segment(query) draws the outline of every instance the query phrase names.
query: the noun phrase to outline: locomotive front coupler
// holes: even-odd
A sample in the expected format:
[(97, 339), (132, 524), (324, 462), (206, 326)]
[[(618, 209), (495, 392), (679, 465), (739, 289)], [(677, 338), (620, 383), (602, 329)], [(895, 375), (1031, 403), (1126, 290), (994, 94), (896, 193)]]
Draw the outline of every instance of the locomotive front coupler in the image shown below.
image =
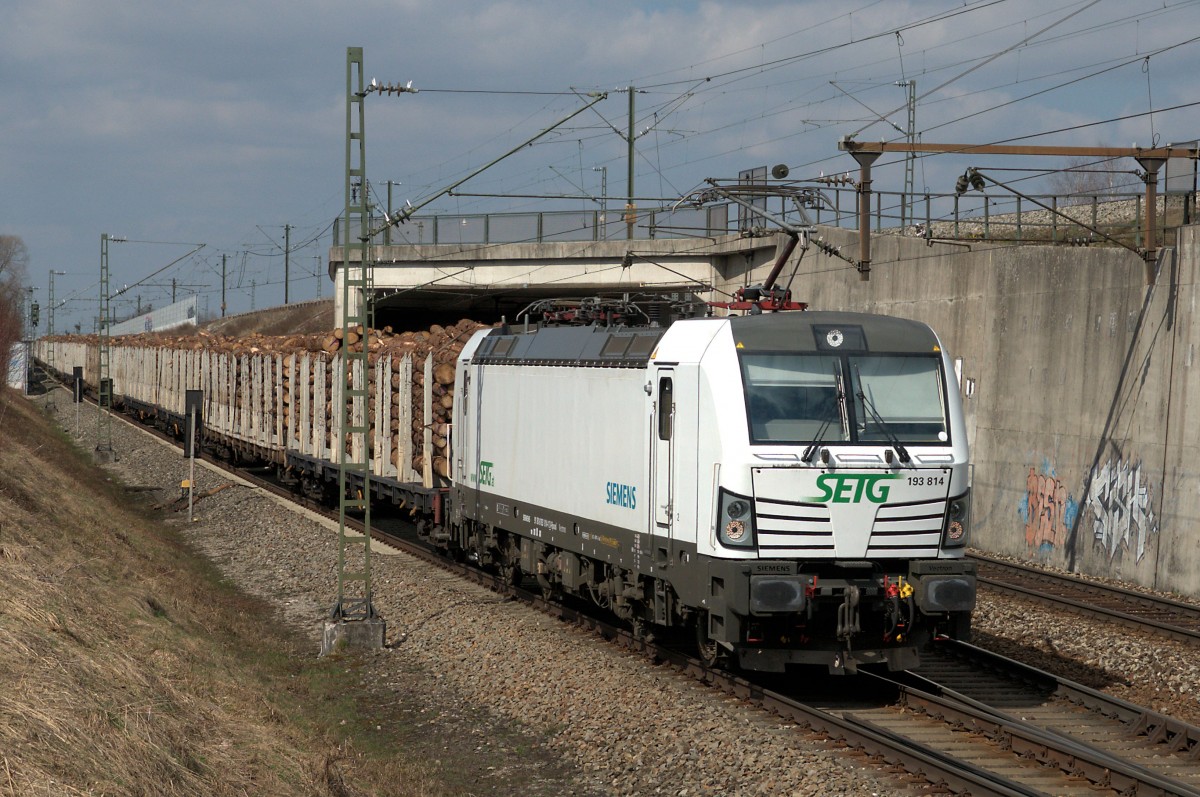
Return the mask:
[(851, 637), (858, 633), (861, 629), (859, 606), (861, 598), (861, 591), (857, 586), (851, 585), (846, 588), (843, 601), (838, 607), (836, 638), (847, 643)]
[(856, 591), (859, 599), (876, 598), (886, 595), (889, 584), (894, 583), (898, 576), (881, 573), (873, 575), (828, 577), (817, 574), (813, 574), (811, 583), (805, 587), (805, 594), (810, 601), (828, 604), (834, 598), (845, 602), (847, 592)]

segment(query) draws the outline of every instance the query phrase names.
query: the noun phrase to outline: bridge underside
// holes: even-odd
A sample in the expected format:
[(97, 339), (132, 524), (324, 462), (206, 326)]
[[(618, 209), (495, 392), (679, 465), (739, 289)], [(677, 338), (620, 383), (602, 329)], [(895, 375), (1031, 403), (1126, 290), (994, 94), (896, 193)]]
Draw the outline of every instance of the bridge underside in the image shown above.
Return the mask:
[(698, 291), (695, 285), (658, 286), (653, 289), (624, 290), (598, 283), (593, 285), (579, 284), (568, 286), (533, 285), (510, 289), (485, 287), (411, 291), (400, 289), (376, 289), (376, 317), (378, 325), (390, 325), (396, 328), (422, 328), (437, 323), (445, 324), (468, 318), (485, 323), (494, 323), (504, 319), (516, 323), (535, 303), (550, 299), (575, 299), (600, 296), (608, 297), (626, 294), (634, 295), (685, 295), (708, 299), (708, 291)]
[[(716, 238), (480, 246), (440, 245), (373, 246), (376, 324), (411, 329), (468, 318), (491, 324), (503, 318), (515, 323), (530, 304), (544, 299), (637, 296), (694, 296), (704, 300), (724, 298), (752, 268), (773, 261), (781, 236), (754, 238), (733, 235)], [(330, 251), (330, 271), (341, 279), (341, 247)], [(334, 296), (341, 296), (340, 282)]]

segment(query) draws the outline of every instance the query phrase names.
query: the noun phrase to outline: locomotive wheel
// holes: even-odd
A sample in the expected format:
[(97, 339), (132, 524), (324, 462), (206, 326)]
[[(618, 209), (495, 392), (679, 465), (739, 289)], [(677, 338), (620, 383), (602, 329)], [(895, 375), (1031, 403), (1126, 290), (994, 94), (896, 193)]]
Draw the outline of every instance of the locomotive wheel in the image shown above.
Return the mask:
[(523, 576), (520, 566), (520, 550), (514, 539), (510, 537), (500, 548), (497, 558), (497, 570), (502, 580), (510, 586), (516, 586), (521, 583)]
[(634, 618), (631, 622), (631, 632), (635, 640), (650, 644), (655, 641), (655, 635), (649, 622), (642, 618)]
[(537, 580), (540, 587), (543, 598), (548, 602), (552, 602), (561, 599), (561, 586), (557, 583), (553, 581), (546, 575), (550, 569), (547, 565), (548, 552), (544, 549), (539, 553), (537, 565)]
[(708, 622), (708, 616), (706, 612), (696, 618), (695, 624), (697, 653), (703, 664), (709, 668), (714, 668), (724, 661), (724, 652), (718, 642), (710, 637), (707, 632)]
[(499, 574), (503, 582), (511, 586), (518, 585), (522, 579), (522, 573), (519, 566), (519, 563), (511, 560), (506, 560), (498, 565)]

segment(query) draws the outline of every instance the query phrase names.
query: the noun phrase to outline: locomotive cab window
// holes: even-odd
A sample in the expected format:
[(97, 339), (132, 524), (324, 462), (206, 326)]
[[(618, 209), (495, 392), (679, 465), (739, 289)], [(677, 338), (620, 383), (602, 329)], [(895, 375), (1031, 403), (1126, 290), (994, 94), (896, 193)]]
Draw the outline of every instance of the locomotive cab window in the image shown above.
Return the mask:
[(787, 443), (890, 442), (944, 444), (950, 437), (939, 357), (890, 354), (854, 355), (798, 354), (787, 353), (741, 354), (741, 361), (749, 432), (752, 443)]
[(842, 360), (836, 356), (780, 354), (746, 354), (741, 357), (751, 439), (755, 442), (782, 442), (845, 441), (849, 439), (849, 429), (844, 416), (844, 408), (839, 399), (839, 386), (844, 383)]
[(857, 424), (856, 437), (863, 442), (887, 441), (892, 437), (904, 443), (942, 443), (949, 439), (940, 359), (936, 357), (872, 355), (868, 356), (850, 356), (849, 360), (854, 387), (852, 397)]
[(673, 395), (673, 380), (669, 377), (660, 378), (659, 385), (658, 408), (658, 435), (660, 440), (666, 441), (671, 440), (674, 408)]

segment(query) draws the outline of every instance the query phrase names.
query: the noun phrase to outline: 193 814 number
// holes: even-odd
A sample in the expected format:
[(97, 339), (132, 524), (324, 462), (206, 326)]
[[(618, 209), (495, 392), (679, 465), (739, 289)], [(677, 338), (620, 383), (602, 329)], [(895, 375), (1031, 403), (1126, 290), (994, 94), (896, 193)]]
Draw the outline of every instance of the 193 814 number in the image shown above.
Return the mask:
[(935, 476), (907, 476), (907, 483), (912, 486), (944, 486), (946, 483), (946, 477), (943, 475)]

